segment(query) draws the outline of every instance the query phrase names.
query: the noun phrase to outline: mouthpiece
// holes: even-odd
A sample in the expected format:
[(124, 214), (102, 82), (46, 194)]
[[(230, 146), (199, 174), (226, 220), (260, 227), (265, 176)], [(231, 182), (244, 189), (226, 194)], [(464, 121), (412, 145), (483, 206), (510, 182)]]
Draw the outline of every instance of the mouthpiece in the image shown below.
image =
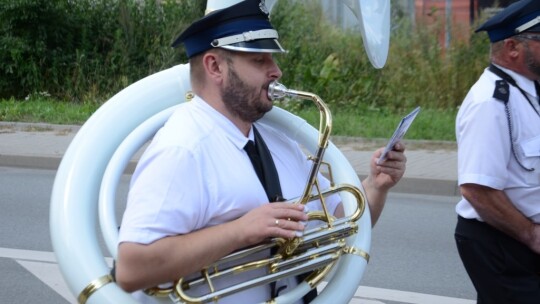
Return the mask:
[(271, 83), (270, 84), (268, 88), (268, 97), (270, 100), (274, 100), (281, 99), (287, 96), (288, 94), (288, 89), (282, 84), (276, 81), (275, 81)]

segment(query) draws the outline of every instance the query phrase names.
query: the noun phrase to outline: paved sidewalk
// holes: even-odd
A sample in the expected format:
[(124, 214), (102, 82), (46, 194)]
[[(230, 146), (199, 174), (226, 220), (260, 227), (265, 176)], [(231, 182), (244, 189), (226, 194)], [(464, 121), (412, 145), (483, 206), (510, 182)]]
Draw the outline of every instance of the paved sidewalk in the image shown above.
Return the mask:
[[(78, 126), (0, 122), (0, 166), (8, 166), (43, 169), (57, 169), (64, 153), (80, 127)], [(406, 155), (408, 159), (406, 172), (404, 177), (398, 185), (394, 188), (392, 192), (423, 194), (451, 196), (458, 195), (457, 180), (457, 155), (455, 142), (409, 141), (405, 140), (407, 147)], [(366, 176), (368, 169), (368, 164), (372, 153), (376, 148), (386, 145), (384, 140), (365, 140), (357, 138), (336, 137), (332, 139), (361, 177)]]

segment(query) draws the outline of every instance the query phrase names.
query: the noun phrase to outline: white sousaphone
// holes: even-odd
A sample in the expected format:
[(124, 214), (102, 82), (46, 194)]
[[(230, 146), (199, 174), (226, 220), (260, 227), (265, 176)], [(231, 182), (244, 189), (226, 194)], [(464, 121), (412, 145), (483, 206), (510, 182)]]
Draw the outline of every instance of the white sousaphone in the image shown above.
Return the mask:
[[(56, 175), (51, 198), (50, 215), (51, 239), (60, 269), (72, 293), (77, 296), (79, 303), (137, 303), (134, 299), (115, 284), (110, 276), (110, 266), (100, 246), (102, 238), (112, 259), (117, 258), (118, 225), (115, 212), (116, 190), (127, 165), (137, 151), (148, 141), (163, 124), (178, 104), (182, 103), (190, 89), (189, 64), (181, 64), (149, 76), (127, 87), (102, 105), (80, 129), (65, 153)], [(353, 296), (365, 271), (371, 240), (371, 225), (368, 207), (358, 222), (358, 233), (347, 238), (347, 244), (363, 254), (346, 254), (341, 257), (327, 284), (312, 303), (347, 303)], [(354, 13), (359, 21), (365, 49), (374, 68), (382, 68), (386, 61), (389, 42), (390, 0), (342, 0)], [(302, 119), (275, 106), (263, 119), (267, 123), (284, 132), (312, 153), (316, 150), (318, 131)], [(357, 174), (343, 155), (333, 144), (329, 143), (324, 160), (332, 165), (335, 183), (348, 183), (362, 189)], [(310, 290), (310, 286), (304, 282), (292, 291), (275, 299), (275, 303), (293, 303)], [(238, 0), (208, 0), (207, 11), (226, 7), (238, 2)], [(352, 214), (357, 204), (344, 198), (345, 214)], [(275, 1), (267, 1), (270, 10)]]

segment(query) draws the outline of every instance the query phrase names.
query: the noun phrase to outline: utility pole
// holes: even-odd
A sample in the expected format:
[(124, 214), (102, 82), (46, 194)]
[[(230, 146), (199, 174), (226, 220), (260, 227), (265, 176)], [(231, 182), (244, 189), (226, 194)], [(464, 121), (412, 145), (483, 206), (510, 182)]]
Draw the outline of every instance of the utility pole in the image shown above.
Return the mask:
[(445, 48), (449, 48), (451, 39), (451, 35), (452, 11), (452, 0), (446, 0), (445, 7), (446, 20), (445, 25), (445, 33), (446, 31), (445, 40)]
[(415, 0), (407, 0), (407, 11), (408, 11), (412, 27), (414, 28), (416, 24), (416, 19), (415, 4)]

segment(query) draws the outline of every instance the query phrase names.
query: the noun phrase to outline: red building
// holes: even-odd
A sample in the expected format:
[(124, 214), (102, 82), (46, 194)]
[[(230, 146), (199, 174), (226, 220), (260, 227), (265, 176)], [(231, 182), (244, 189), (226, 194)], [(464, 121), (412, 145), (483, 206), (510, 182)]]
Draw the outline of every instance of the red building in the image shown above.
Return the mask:
[(447, 45), (455, 39), (468, 39), (471, 32), (471, 27), (481, 20), (486, 14), (490, 15), (494, 13), (499, 9), (507, 6), (518, 0), (415, 0), (415, 14), (416, 24), (420, 25), (424, 24), (433, 25), (441, 32), (441, 45)]

